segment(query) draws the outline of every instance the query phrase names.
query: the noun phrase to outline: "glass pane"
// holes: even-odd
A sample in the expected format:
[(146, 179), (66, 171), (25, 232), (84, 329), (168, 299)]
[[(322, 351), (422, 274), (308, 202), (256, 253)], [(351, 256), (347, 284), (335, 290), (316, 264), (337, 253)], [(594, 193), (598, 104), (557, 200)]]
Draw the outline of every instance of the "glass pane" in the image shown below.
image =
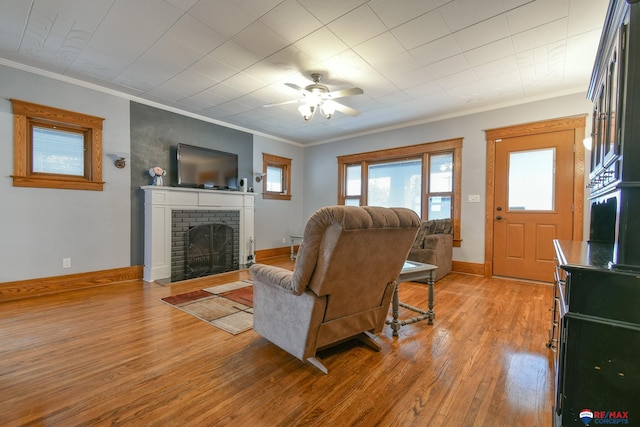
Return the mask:
[(368, 206), (396, 207), (405, 207), (414, 210), (420, 217), (421, 207), (421, 160), (408, 160), (404, 161), (397, 161), (369, 166), (368, 193)]
[(430, 165), (429, 188), (429, 193), (440, 192), (453, 192), (453, 153), (445, 153), (430, 156)]
[(508, 205), (510, 210), (527, 210), (548, 211), (554, 209), (555, 154), (555, 148), (531, 150), (510, 153), (509, 164), (508, 193)]
[(451, 196), (433, 196), (428, 199), (428, 220), (441, 219), (449, 219), (451, 216)]
[(84, 134), (40, 127), (33, 127), (33, 160), (32, 168), (33, 172), (48, 173), (80, 176), (84, 176)]
[(266, 176), (267, 184), (267, 192), (274, 192), (281, 193), (283, 190), (283, 173), (282, 168), (270, 166), (267, 166), (267, 172)]
[(358, 199), (345, 199), (345, 206), (360, 206), (360, 200)]
[(350, 165), (346, 167), (346, 196), (361, 196), (361, 165)]

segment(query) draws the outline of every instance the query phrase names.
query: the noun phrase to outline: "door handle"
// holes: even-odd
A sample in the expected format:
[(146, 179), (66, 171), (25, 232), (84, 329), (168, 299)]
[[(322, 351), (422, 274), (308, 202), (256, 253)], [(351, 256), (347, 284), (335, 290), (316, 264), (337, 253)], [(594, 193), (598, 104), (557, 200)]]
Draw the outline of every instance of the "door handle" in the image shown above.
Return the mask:
[(496, 220), (500, 221), (501, 220), (503, 219), (502, 216), (498, 215), (496, 218)]

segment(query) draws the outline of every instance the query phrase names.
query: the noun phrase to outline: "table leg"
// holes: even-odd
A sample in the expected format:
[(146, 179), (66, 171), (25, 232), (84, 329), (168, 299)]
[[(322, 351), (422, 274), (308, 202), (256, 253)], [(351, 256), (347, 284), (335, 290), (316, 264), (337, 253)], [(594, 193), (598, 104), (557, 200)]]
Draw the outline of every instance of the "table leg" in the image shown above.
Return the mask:
[(433, 273), (432, 271), (428, 280), (428, 310), (427, 312), (429, 316), (428, 320), (428, 324), (433, 325), (433, 320), (435, 317), (435, 313), (433, 309), (434, 307), (434, 282)]
[(392, 314), (393, 320), (385, 322), (390, 325), (393, 331), (392, 335), (397, 338), (398, 332), (401, 326), (401, 324), (398, 319), (399, 315), (399, 292), (398, 290), (399, 284), (397, 281), (395, 284), (393, 296), (392, 301)]

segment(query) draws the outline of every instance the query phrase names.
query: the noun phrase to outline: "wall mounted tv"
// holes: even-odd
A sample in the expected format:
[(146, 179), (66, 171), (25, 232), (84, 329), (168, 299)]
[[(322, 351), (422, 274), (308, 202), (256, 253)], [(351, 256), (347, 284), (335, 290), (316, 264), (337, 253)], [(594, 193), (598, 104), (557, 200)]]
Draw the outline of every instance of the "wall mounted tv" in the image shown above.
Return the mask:
[(176, 150), (177, 156), (178, 186), (209, 188), (213, 189), (238, 190), (238, 154), (231, 153), (200, 147), (179, 143)]

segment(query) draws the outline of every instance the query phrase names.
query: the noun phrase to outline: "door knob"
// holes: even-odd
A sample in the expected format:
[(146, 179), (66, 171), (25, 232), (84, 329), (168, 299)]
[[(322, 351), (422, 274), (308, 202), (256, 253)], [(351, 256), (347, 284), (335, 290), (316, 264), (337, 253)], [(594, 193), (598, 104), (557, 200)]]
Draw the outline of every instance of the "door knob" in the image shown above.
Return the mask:
[(502, 211), (502, 206), (501, 208), (500, 206), (495, 209), (498, 211)]
[(502, 220), (502, 216), (498, 215), (496, 218), (496, 220)]

